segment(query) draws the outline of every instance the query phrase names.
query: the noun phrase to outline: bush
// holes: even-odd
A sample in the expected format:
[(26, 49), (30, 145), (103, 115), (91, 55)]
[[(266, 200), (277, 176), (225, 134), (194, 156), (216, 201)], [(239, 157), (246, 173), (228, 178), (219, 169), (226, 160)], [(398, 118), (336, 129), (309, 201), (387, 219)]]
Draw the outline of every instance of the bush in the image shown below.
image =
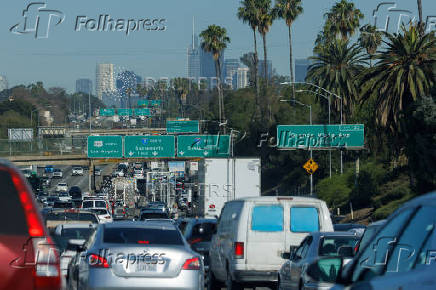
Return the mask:
[(376, 210), (372, 216), (373, 219), (376, 220), (384, 219), (386, 218), (406, 202), (413, 198), (413, 195), (409, 194), (402, 198), (391, 202), (386, 205), (381, 207)]

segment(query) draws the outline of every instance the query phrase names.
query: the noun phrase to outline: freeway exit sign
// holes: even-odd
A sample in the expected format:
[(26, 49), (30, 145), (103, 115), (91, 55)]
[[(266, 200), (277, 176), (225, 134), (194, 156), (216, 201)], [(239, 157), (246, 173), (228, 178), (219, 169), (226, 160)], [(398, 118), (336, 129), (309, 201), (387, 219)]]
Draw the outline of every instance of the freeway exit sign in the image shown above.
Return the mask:
[(130, 109), (119, 108), (118, 110), (117, 108), (118, 115), (121, 116), (131, 116), (133, 115), (133, 111), (134, 110)]
[(199, 133), (199, 121), (167, 121), (166, 124), (167, 132), (170, 133)]
[(133, 110), (135, 111), (134, 112), (135, 116), (151, 116), (151, 112), (149, 108), (137, 108)]
[(99, 114), (101, 116), (114, 116), (115, 114), (115, 109), (103, 108), (105, 109), (100, 109)]
[(125, 145), (124, 156), (127, 158), (168, 158), (175, 157), (175, 136), (125, 136)]
[(277, 147), (280, 149), (303, 149), (307, 148), (320, 149), (344, 148), (349, 149), (360, 149), (364, 147), (364, 124), (356, 124), (352, 125), (346, 124), (348, 125), (281, 125), (277, 126)]
[(89, 136), (87, 144), (87, 154), (89, 158), (123, 158), (123, 136)]
[(182, 135), (177, 137), (178, 142), (177, 151), (177, 157), (227, 157), (230, 155), (230, 135)]

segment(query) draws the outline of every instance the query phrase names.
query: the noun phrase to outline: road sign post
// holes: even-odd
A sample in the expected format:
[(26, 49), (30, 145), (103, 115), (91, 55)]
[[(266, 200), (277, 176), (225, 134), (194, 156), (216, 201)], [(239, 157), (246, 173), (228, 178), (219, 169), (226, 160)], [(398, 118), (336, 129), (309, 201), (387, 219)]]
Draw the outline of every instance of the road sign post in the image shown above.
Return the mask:
[(123, 158), (123, 136), (89, 136), (87, 143), (87, 154), (89, 158)]
[(124, 156), (127, 158), (170, 158), (175, 157), (175, 136), (125, 136), (125, 145)]
[(216, 157), (229, 157), (230, 153), (230, 135), (182, 135), (177, 137), (177, 157), (201, 157), (205, 158)]

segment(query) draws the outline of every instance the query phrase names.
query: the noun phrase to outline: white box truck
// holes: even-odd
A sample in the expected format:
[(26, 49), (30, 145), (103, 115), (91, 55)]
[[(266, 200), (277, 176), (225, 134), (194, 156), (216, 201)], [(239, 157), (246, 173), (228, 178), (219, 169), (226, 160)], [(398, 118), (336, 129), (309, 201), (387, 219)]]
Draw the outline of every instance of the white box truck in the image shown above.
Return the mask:
[(229, 158), (225, 159), (213, 158), (209, 159), (205, 159), (199, 162), (198, 182), (199, 192), (198, 201), (194, 210), (194, 214), (200, 216), (207, 218), (211, 218), (219, 216), (223, 207), (225, 202), (236, 199), (246, 197), (261, 196), (261, 162), (259, 158)]

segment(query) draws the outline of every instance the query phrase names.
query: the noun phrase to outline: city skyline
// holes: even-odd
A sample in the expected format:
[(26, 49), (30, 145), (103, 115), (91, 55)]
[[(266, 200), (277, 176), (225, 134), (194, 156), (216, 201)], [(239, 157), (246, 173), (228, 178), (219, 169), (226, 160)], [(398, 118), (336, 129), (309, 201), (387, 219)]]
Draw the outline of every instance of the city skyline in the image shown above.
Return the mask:
[[(20, 21), (24, 7), (21, 1), (4, 0), (0, 21), (0, 35), (3, 45), (0, 49), (0, 75), (6, 75), (10, 88), (20, 84), (27, 85), (41, 81), (48, 87), (64, 87), (69, 93), (75, 90), (75, 80), (79, 78), (95, 79), (95, 64), (105, 62), (127, 67), (143, 77), (151, 77), (157, 79), (161, 77), (171, 78), (186, 75), (186, 40), (192, 37), (192, 14), (196, 17), (195, 31), (201, 31), (211, 24), (217, 24), (227, 29), (231, 42), (226, 50), (226, 57), (237, 58), (241, 55), (253, 50), (252, 37), (249, 27), (235, 16), (240, 1), (233, 1), (224, 5), (220, 2), (209, 0), (192, 0), (192, 5), (171, 2), (164, 0), (147, 7), (147, 14), (154, 16), (167, 17), (167, 27), (165, 31), (153, 33), (144, 32), (132, 34), (128, 36), (122, 33), (79, 31), (73, 30), (76, 15), (88, 15), (97, 16), (102, 14), (101, 7), (105, 7), (105, 11), (113, 17), (136, 17), (143, 16), (143, 2), (136, 0), (129, 1), (129, 5), (115, 0), (102, 1), (98, 0), (90, 2), (82, 0), (49, 2), (47, 7), (62, 11), (66, 16), (65, 21), (51, 31), (48, 39), (36, 39), (30, 35), (17, 35), (9, 32), (9, 28)], [(293, 25), (293, 46), (295, 59), (310, 57), (317, 33), (321, 30), (323, 21), (313, 21), (313, 19), (322, 19), (324, 15), (334, 4), (335, 0), (320, 1), (303, 1), (304, 12)], [(286, 24), (278, 19), (273, 24), (267, 36), (268, 56), (274, 64), (278, 74), (289, 76), (289, 50)], [(369, 0), (367, 1), (353, 1), (365, 16), (360, 25), (375, 22), (373, 13), (380, 1)], [(399, 0), (395, 2), (399, 8), (417, 13), (414, 1)], [(432, 0), (423, 0), (424, 9), (424, 18), (436, 11), (436, 2)], [(263, 53), (259, 36), (258, 41), (259, 56)], [(386, 19), (386, 13), (379, 15), (379, 19)], [(358, 37), (358, 33), (352, 38), (353, 42)]]

